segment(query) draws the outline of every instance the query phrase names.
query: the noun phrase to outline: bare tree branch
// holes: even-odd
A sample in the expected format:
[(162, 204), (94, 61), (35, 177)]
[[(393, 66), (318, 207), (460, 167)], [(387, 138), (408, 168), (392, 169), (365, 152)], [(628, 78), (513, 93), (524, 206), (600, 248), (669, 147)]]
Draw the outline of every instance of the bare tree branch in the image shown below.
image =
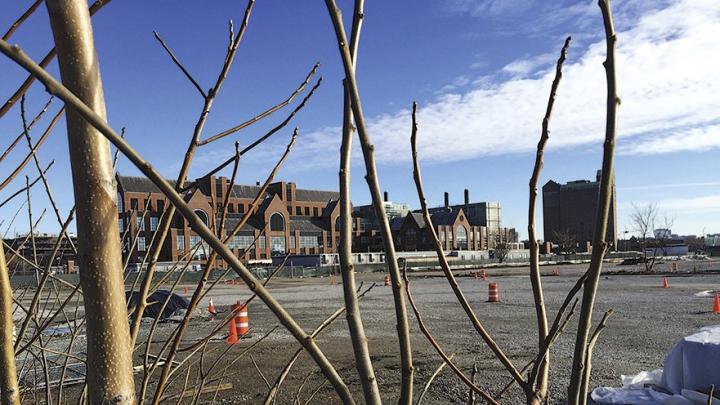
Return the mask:
[(581, 386), (582, 382), (582, 371), (586, 366), (586, 346), (592, 319), (592, 313), (600, 277), (606, 244), (605, 240), (610, 206), (612, 195), (614, 172), (614, 157), (617, 119), (616, 114), (620, 100), (617, 95), (615, 65), (615, 52), (616, 37), (609, 0), (599, 0), (599, 5), (602, 12), (606, 36), (607, 54), (604, 66), (606, 71), (607, 89), (607, 110), (602, 175), (600, 187), (591, 261), (588, 277), (583, 290), (583, 296), (579, 318), (578, 330), (574, 350), (574, 355), (568, 393), (568, 400), (570, 405), (579, 405), (582, 400)]
[[(537, 186), (543, 163), (543, 156), (545, 145), (549, 138), (549, 124), (556, 95), (562, 75), (562, 67), (566, 57), (571, 38), (567, 37), (561, 51), (556, 67), (555, 77), (552, 83), (545, 115), (542, 122), (542, 133), (538, 143), (535, 163), (529, 185), (528, 232), (530, 244), (530, 279), (532, 287), (538, 330), (538, 348), (541, 352), (544, 348), (544, 342), (548, 333), (548, 324), (541, 279), (539, 264), (539, 248), (535, 231), (535, 217), (537, 194)], [(547, 395), (548, 376), (550, 361), (547, 353), (540, 360), (537, 377), (532, 398), (528, 398), (532, 404), (540, 404)]]

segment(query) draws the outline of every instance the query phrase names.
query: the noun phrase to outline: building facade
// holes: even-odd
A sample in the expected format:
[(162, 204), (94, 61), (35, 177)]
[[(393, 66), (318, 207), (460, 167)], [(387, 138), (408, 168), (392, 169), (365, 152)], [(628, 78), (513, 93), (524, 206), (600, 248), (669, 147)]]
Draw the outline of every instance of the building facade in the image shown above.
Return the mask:
[[(226, 238), (241, 222), (243, 217), (250, 211), (249, 218), (228, 241), (228, 247), (243, 260), (270, 260), (273, 255), (336, 253), (339, 240), (339, 192), (299, 189), (292, 182), (277, 182), (270, 185), (253, 207), (253, 203), (262, 186), (235, 185), (231, 186), (228, 178), (211, 176), (196, 180), (183, 196), (190, 208), (212, 229), (224, 228), (221, 233)], [(141, 263), (149, 247), (163, 212), (168, 206), (168, 202), (158, 188), (147, 178), (122, 176), (117, 176), (119, 224), (123, 245), (123, 255), (129, 258), (131, 263)], [(173, 262), (192, 253), (196, 260), (206, 260), (208, 250), (199, 236), (192, 231), (183, 217), (176, 213), (168, 235), (162, 248), (159, 260)], [(229, 195), (225, 220), (221, 221), (225, 195)], [(221, 260), (217, 266), (224, 267)]]
[[(545, 242), (552, 242), (563, 245), (568, 249), (579, 251), (586, 251), (593, 238), (600, 187), (601, 174), (598, 170), (595, 181), (585, 180), (571, 181), (562, 185), (550, 179), (542, 188), (543, 196), (543, 206), (544, 236)], [(609, 211), (609, 217), (606, 235), (606, 241), (615, 246), (617, 245), (617, 227), (615, 183), (613, 178), (611, 201)]]

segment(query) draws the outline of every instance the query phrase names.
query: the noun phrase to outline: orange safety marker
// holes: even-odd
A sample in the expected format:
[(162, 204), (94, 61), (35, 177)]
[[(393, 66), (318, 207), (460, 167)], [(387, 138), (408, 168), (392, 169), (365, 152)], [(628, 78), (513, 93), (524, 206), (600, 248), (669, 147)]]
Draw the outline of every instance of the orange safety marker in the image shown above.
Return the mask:
[(714, 314), (720, 314), (720, 299), (716, 290), (715, 293), (713, 306), (713, 310), (712, 308)]
[(249, 332), (249, 323), (248, 308), (246, 303), (240, 304), (239, 302), (233, 306), (236, 312), (235, 320), (236, 332), (239, 337), (246, 336)]
[(489, 289), (488, 302), (494, 303), (496, 302), (500, 302), (499, 295), (499, 291), (496, 283), (492, 281), (489, 285)]
[(230, 320), (229, 327), (229, 334), (226, 340), (226, 342), (230, 345), (232, 345), (238, 342), (238, 337), (235, 322), (235, 318), (234, 318)]
[(217, 313), (213, 302), (211, 298), (208, 307), (208, 311), (211, 315), (211, 319), (214, 318), (214, 317)]
[(663, 277), (663, 288), (667, 289), (668, 287), (669, 289), (669, 285), (668, 282), (667, 277)]
[(384, 278), (384, 286), (390, 286), (390, 277), (386, 275)]

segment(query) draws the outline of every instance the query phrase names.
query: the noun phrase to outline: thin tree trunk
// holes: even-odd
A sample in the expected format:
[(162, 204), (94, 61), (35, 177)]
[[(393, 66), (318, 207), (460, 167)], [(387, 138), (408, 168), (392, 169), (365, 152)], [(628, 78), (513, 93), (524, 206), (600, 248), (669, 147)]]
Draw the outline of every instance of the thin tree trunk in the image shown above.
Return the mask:
[[(88, 398), (90, 403), (132, 404), (135, 400), (131, 350), (122, 276), (122, 266), (115, 196), (116, 190), (108, 141), (72, 107), (68, 107), (66, 116), (70, 157), (77, 216), (80, 277), (84, 299), (87, 334), (87, 376)], [(105, 119), (105, 104), (88, 8), (86, 0), (47, 0), (46, 4), (56, 45), (62, 83), (96, 113)]]
[[(344, 89), (344, 106), (339, 178), (340, 182), (340, 213), (341, 217), (339, 254), (347, 321), (350, 335), (352, 340), (356, 366), (363, 389), (366, 404), (380, 404), (381, 400), (374, 370), (371, 360), (366, 336), (356, 293), (355, 270), (352, 260), (352, 212), (350, 196), (350, 177), (353, 130), (353, 118), (349, 90), (345, 84)], [(350, 49), (354, 72), (357, 64), (357, 54), (360, 31), (363, 19), (363, 10), (364, 0), (356, 0), (354, 9), (350, 45)]]
[(397, 324), (396, 328), (398, 335), (401, 364), (401, 388), (399, 404), (411, 404), (413, 400), (413, 369), (411, 344), (407, 308), (403, 295), (403, 283), (400, 273), (389, 223), (385, 210), (378, 180), (374, 154), (374, 147), (367, 131), (360, 101), (359, 92), (354, 72), (354, 66), (340, 12), (336, 5), (334, 0), (324, 0), (333, 24), (345, 73), (345, 87), (350, 97), (351, 106), (357, 128), (366, 168), (366, 179), (382, 236), (389, 273), (392, 280), (392, 287)]
[(614, 170), (613, 170), (616, 130), (616, 114), (618, 105), (620, 101), (617, 95), (614, 56), (616, 38), (609, 0), (599, 0), (599, 6), (602, 12), (606, 36), (607, 54), (604, 66), (606, 71), (607, 91), (607, 103), (606, 130), (601, 183), (593, 241), (591, 262), (588, 277), (585, 283), (573, 358), (572, 371), (568, 392), (568, 404), (577, 405), (586, 394), (581, 389), (583, 375), (586, 364), (586, 347), (592, 321), (592, 312), (599, 282), (603, 259), (607, 244), (605, 240), (609, 213), (609, 208), (612, 198)]
[[(556, 66), (556, 73), (552, 84), (545, 115), (542, 124), (542, 133), (537, 148), (537, 153), (534, 167), (529, 186), (528, 235), (530, 243), (530, 280), (532, 285), (538, 328), (538, 348), (540, 352), (544, 352), (545, 340), (548, 333), (548, 323), (542, 287), (539, 265), (539, 248), (535, 231), (535, 217), (537, 194), (537, 186), (543, 163), (544, 148), (549, 138), (549, 124), (558, 86), (562, 77), (562, 66), (566, 57), (571, 38), (567, 36)], [(550, 362), (549, 353), (545, 354), (537, 368), (537, 375), (531, 375), (529, 385), (535, 384), (535, 389), (527, 399), (528, 403), (539, 404), (543, 401), (547, 394), (548, 374)], [(532, 382), (536, 376), (537, 380)]]
[(12, 295), (8, 270), (6, 264), (4, 250), (1, 242), (0, 244), (0, 365), (0, 404), (7, 405), (16, 405), (20, 403), (19, 389), (18, 385), (14, 346), (13, 345), (13, 334)]

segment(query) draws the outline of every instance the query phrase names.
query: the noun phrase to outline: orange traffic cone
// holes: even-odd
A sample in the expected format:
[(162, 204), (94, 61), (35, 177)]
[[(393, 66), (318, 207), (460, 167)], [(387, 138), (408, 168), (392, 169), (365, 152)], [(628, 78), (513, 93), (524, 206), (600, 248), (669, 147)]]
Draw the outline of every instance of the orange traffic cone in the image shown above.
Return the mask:
[(390, 286), (390, 277), (386, 275), (384, 278), (384, 286)]
[(489, 285), (489, 291), (488, 302), (493, 302), (491, 303), (500, 302), (499, 297), (499, 291), (496, 283), (492, 282)]
[(485, 281), (487, 280), (487, 276), (485, 270), (482, 270), (481, 276), (482, 274), (482, 280)]
[(663, 288), (669, 288), (669, 284), (668, 283), (667, 277), (664, 277), (663, 280)]
[(208, 307), (208, 311), (211, 315), (211, 319), (212, 317), (213, 319), (216, 314), (217, 313), (213, 302), (211, 298)]
[(720, 299), (718, 295), (718, 294), (717, 290), (715, 293), (713, 307), (713, 313), (716, 314), (720, 314)]
[(238, 338), (236, 326), (235, 318), (232, 318), (229, 324), (229, 334), (226, 340), (226, 342), (230, 345), (232, 345), (238, 342)]

